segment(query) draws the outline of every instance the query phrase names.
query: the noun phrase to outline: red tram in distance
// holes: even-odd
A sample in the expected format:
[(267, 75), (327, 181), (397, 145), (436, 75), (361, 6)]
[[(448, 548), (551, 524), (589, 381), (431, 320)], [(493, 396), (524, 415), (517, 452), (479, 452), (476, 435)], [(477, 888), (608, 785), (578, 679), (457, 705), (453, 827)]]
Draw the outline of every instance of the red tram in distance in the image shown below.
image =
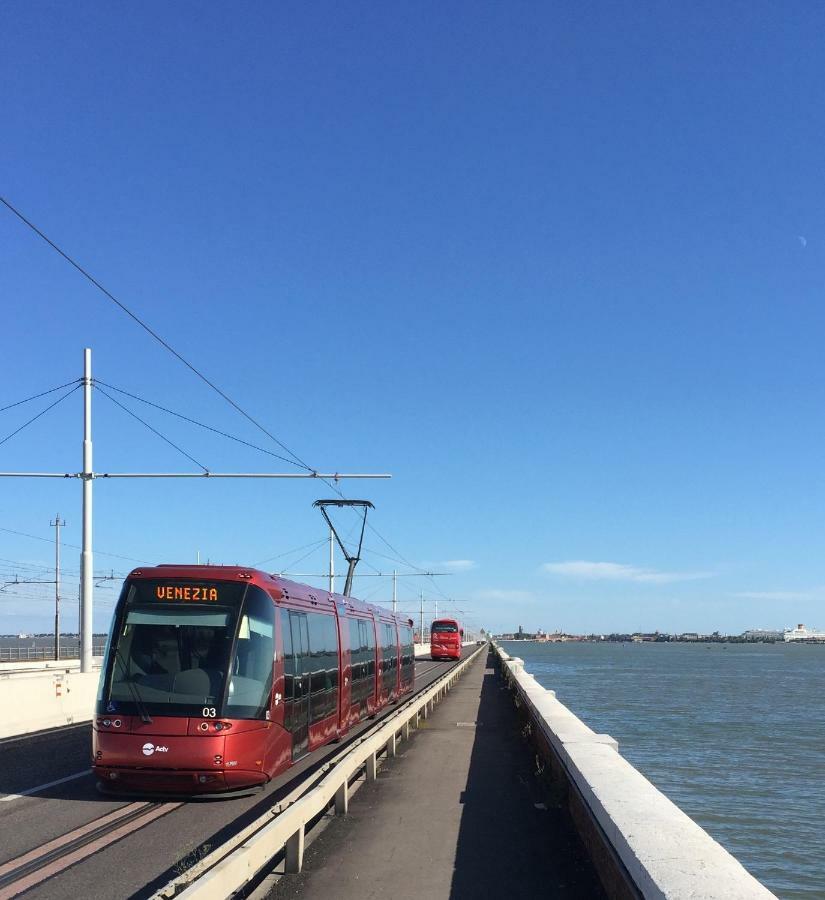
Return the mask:
[(463, 631), (456, 620), (450, 619), (436, 619), (431, 623), (430, 636), (431, 657), (433, 660), (440, 659), (459, 659), (461, 655)]
[(414, 654), (412, 622), (360, 601), (242, 567), (164, 565), (134, 570), (127, 578), (116, 607), (104, 660), (93, 727), (93, 768), (100, 787), (107, 792), (206, 795), (260, 787), (309, 752), (347, 733), (354, 725), (414, 688)]

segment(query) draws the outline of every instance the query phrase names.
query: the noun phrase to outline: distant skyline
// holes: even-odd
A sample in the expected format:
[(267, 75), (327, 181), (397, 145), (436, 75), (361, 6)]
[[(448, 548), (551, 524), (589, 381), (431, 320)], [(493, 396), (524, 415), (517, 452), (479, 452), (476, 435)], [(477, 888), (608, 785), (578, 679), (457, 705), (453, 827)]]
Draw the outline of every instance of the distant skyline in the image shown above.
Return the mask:
[[(825, 186), (820, 175), (825, 113), (815, 86), (825, 80), (825, 6), (760, 2), (661, 6), (428, 3), (402, 8), (369, 4), (286, 7), (252, 2), (242, 8), (149, 2), (129, 7), (12, 0), (0, 10), (0, 76), (5, 86), (0, 192), (300, 458), (319, 470), (393, 473), (390, 482), (341, 483), (345, 494), (374, 501), (361, 571), (445, 571), (449, 577), (399, 579), (399, 606), (417, 620), (421, 589), (430, 617), (437, 607), (497, 632), (518, 621), (530, 630), (741, 632), (752, 627), (825, 626), (825, 412)], [(93, 348), (96, 379), (248, 442), (232, 442), (111, 389), (94, 395), (95, 465), (98, 470), (280, 470), (296, 468), (247, 444), (292, 458), (191, 373), (7, 211), (0, 207), (0, 301), (5, 314), (0, 408), (80, 377), (83, 347)], [(120, 578), (138, 563), (206, 559), (319, 574), (327, 568), (326, 528), (311, 503), (330, 491), (322, 483), (99, 482), (94, 486), (97, 573), (95, 630), (106, 629)], [(78, 482), (0, 479), (0, 581), (47, 581), (53, 562), (49, 521), (65, 517), (65, 623), (76, 617), (80, 500)], [(80, 469), (81, 401), (77, 392), (14, 436), (14, 431), (60, 396), (59, 392), (0, 412), (0, 470), (75, 471)], [(49, 630), (54, 587), (8, 584), (0, 592), (0, 631)], [(364, 600), (390, 602), (390, 578), (360, 578), (355, 590)], [(114, 399), (145, 420), (174, 447), (123, 411)]]

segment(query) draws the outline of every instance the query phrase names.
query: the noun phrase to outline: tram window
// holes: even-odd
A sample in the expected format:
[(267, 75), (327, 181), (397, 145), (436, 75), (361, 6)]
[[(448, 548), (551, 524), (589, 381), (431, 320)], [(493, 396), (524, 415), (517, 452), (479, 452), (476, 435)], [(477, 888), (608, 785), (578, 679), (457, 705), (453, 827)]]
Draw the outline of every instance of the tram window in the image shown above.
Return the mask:
[(293, 699), (294, 693), (294, 656), (292, 636), (289, 613), (285, 611), (279, 611), (281, 618), (281, 629), (283, 650), (282, 655), (284, 666), (285, 679), (284, 692), (284, 700), (289, 701)]
[(372, 621), (363, 619), (348, 619), (350, 639), (351, 669), (351, 703), (359, 703), (373, 694), (374, 688), (375, 662), (375, 644)]
[(337, 708), (338, 667), (339, 663), (337, 630), (335, 617), (331, 615), (307, 614), (311, 655), (307, 662), (307, 668), (310, 678), (310, 720), (315, 723), (331, 715)]
[(382, 659), (381, 664), (383, 683), (386, 691), (391, 691), (395, 685), (396, 678), (395, 673), (398, 664), (397, 655), (397, 649), (394, 625), (382, 623)]
[(120, 633), (112, 642), (117, 649), (113, 663), (108, 701), (117, 702), (124, 710), (134, 703), (135, 689), (139, 690), (142, 701), (154, 710), (161, 708), (163, 714), (171, 714), (169, 710), (193, 708), (219, 704), (225, 682), (226, 667), (234, 624), (232, 613), (225, 609), (175, 606), (149, 608), (133, 607), (128, 609)]
[(403, 625), (399, 627), (402, 657), (401, 659), (402, 681), (405, 684), (413, 680), (414, 660), (413, 629), (409, 626)]
[(365, 641), (366, 651), (367, 676), (374, 677), (376, 670), (376, 645), (375, 634), (372, 621), (360, 620), (359, 627), (363, 636), (362, 640)]
[(263, 591), (252, 586), (247, 593), (239, 625), (234, 654), (230, 670), (231, 674), (225, 711), (225, 715), (238, 718), (264, 718), (269, 709), (272, 685), (274, 644), (274, 608), (270, 597)]
[(284, 610), (278, 610), (281, 623), (282, 647), (282, 656), (284, 667), (284, 727), (290, 732), (293, 728), (293, 720), (294, 679), (295, 663), (290, 618), (290, 614)]

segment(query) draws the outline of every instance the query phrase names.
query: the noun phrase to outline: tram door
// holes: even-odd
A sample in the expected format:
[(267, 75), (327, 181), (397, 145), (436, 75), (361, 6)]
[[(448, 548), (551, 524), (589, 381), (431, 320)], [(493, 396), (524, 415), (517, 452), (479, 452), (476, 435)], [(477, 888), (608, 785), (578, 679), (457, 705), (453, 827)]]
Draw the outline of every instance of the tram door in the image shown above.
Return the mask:
[(307, 614), (289, 611), (289, 618), (292, 640), (293, 682), (293, 691), (291, 717), (291, 729), (293, 737), (292, 756), (294, 761), (308, 753), (309, 727), (310, 670), (311, 664)]

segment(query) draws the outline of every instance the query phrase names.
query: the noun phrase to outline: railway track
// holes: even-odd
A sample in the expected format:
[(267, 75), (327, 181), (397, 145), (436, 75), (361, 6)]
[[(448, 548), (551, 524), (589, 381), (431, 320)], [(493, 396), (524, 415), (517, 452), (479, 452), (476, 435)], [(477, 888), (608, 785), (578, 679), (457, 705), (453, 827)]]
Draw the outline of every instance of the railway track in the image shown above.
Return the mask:
[(78, 827), (33, 849), (18, 857), (0, 865), (0, 900), (11, 900), (40, 883), (58, 874), (102, 849), (141, 829), (150, 823), (172, 812), (183, 804), (179, 802), (171, 803), (134, 802)]

